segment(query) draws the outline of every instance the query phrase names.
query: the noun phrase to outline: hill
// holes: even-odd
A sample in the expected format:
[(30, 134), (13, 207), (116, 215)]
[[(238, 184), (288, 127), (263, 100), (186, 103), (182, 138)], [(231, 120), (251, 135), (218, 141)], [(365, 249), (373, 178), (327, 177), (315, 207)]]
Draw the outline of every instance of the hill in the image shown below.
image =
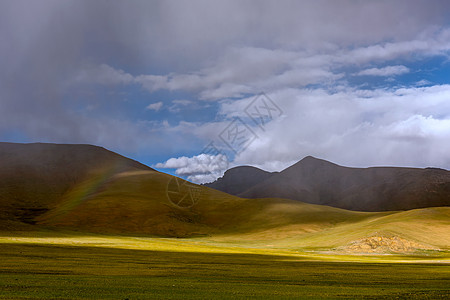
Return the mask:
[[(246, 187), (240, 186), (240, 192), (234, 194), (241, 197), (252, 198), (273, 197), (291, 199), (314, 204), (327, 205), (340, 208), (359, 211), (384, 211), (405, 210), (430, 207), (450, 206), (450, 171), (434, 168), (419, 169), (415, 168), (386, 167), (354, 168), (340, 166), (327, 161), (309, 156), (288, 168), (267, 178)], [(224, 177), (208, 185), (210, 187), (226, 191), (220, 183), (227, 182), (230, 187), (236, 182), (245, 182), (240, 175), (233, 178), (234, 173), (225, 173)]]
[[(270, 229), (300, 223), (309, 228), (315, 224), (322, 228), (341, 222), (365, 219), (373, 214), (361, 214), (329, 207), (305, 204), (290, 200), (278, 199), (244, 199), (202, 186), (198, 186), (166, 174), (153, 171), (132, 171), (118, 174), (100, 186), (96, 185), (96, 179), (88, 180), (75, 187), (65, 195), (60, 204), (50, 211), (37, 218), (38, 224), (49, 226), (70, 228), (97, 232), (146, 234), (178, 237), (245, 233)], [(96, 190), (92, 193), (92, 186), (96, 186)]]
[(13, 223), (33, 223), (35, 217), (50, 209), (59, 202), (62, 196), (75, 185), (89, 177), (96, 176), (105, 180), (114, 174), (127, 170), (154, 170), (142, 164), (100, 147), (89, 145), (74, 145), (34, 143), (30, 144), (0, 143), (0, 221), (5, 227), (6, 221)]

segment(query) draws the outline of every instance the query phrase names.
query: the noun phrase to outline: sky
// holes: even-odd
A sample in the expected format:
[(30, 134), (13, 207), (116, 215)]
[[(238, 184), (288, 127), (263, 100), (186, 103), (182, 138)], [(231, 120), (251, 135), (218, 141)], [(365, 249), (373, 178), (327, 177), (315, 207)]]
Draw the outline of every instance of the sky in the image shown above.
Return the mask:
[(270, 171), (279, 171), (309, 155), (351, 167), (394, 166), (450, 168), (450, 2), (434, 0), (422, 1), (286, 1), (282, 0), (226, 1), (197, 0), (187, 1), (57, 1), (0, 0), (0, 141), (15, 142), (87, 143), (104, 147), (163, 171), (199, 183), (213, 181), (229, 168), (240, 165), (251, 165)]

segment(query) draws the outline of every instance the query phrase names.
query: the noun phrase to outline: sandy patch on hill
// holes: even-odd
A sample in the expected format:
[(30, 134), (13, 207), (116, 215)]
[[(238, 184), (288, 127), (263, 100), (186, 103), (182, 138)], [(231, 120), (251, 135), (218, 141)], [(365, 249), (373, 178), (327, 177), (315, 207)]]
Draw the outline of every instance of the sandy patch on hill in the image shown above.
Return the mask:
[(439, 250), (439, 248), (428, 245), (421, 244), (414, 241), (409, 240), (396, 236), (387, 237), (385, 236), (372, 236), (366, 238), (360, 239), (352, 242), (347, 245), (337, 248), (336, 250), (354, 254), (361, 253), (365, 254), (368, 253), (410, 253), (423, 250)]

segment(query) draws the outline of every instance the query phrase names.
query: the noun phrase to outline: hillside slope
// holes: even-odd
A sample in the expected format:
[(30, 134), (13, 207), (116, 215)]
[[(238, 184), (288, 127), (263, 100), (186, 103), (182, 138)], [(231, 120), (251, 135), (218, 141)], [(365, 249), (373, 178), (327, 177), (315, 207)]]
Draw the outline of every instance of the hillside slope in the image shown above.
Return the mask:
[[(300, 222), (305, 228), (324, 228), (336, 223), (360, 220), (375, 215), (368, 213), (357, 213), (329, 207), (305, 204), (296, 201), (279, 199), (243, 199), (209, 188), (195, 185), (169, 175), (153, 171), (134, 171), (120, 173), (101, 185), (97, 185), (94, 178), (77, 186), (66, 194), (63, 201), (54, 209), (39, 217), (38, 224), (100, 232), (123, 233), (141, 233), (176, 237), (248, 232), (265, 230)], [(92, 186), (97, 186), (94, 193)]]
[(114, 174), (127, 170), (152, 170), (151, 168), (100, 147), (89, 145), (76, 145), (36, 143), (30, 144), (0, 143), (0, 222), (11, 221), (32, 223), (34, 218), (56, 205), (63, 195), (72, 187), (83, 180), (96, 174), (103, 179)]
[[(292, 166), (270, 177), (252, 185), (248, 185), (246, 190), (235, 195), (247, 198), (273, 197), (291, 199), (314, 204), (327, 205), (340, 208), (359, 211), (392, 211), (431, 207), (450, 206), (450, 172), (445, 170), (433, 168), (422, 169), (414, 168), (385, 167), (357, 168), (344, 167), (322, 160), (311, 157), (307, 157)], [(230, 186), (234, 182), (244, 181), (239, 176), (235, 179), (226, 173), (224, 178), (208, 185), (222, 191), (222, 186), (216, 183), (222, 181), (228, 182)]]

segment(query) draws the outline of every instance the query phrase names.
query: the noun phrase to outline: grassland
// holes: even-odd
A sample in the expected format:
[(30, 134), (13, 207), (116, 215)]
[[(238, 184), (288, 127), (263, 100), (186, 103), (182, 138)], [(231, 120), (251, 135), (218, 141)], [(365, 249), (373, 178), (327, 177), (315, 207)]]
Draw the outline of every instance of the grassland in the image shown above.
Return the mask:
[(38, 231), (3, 234), (0, 238), (0, 297), (17, 299), (24, 298), (43, 299), (60, 298), (119, 299), (158, 298), (162, 299), (275, 298), (386, 298), (412, 298), (445, 299), (450, 297), (450, 276), (449, 253), (439, 252), (422, 253), (410, 256), (398, 255), (338, 255), (296, 251), (286, 248), (260, 247), (255, 244), (223, 243), (204, 238), (176, 239), (98, 235), (67, 232)]
[(450, 297), (450, 208), (431, 208), (400, 212), (364, 213), (279, 199), (242, 199), (204, 187), (196, 205), (188, 209), (175, 207), (168, 202), (166, 192), (170, 176), (150, 171), (140, 171), (118, 175), (99, 185), (98, 180), (90, 179), (76, 186), (65, 195), (60, 203), (36, 220), (37, 224), (31, 225), (12, 220), (0, 224), (4, 231), (0, 233), (0, 297), (12, 299), (149, 299), (185, 299), (312, 298), (405, 298), (446, 299)]

